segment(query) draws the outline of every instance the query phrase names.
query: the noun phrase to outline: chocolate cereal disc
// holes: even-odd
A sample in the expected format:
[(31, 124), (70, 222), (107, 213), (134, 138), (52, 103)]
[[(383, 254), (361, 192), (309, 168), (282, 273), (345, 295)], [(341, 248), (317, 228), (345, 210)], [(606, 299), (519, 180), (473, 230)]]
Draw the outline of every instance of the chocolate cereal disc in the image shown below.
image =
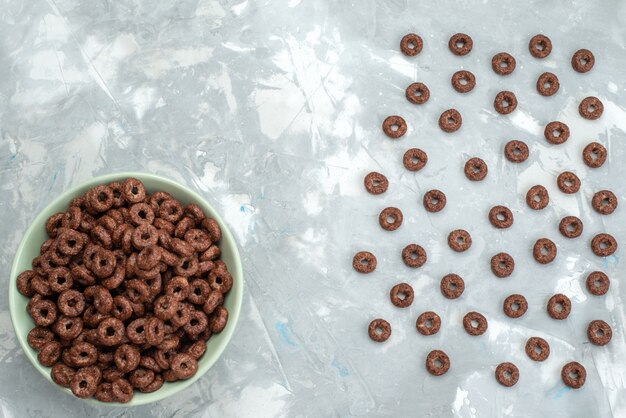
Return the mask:
[(488, 327), (487, 319), (481, 314), (477, 312), (469, 312), (464, 316), (463, 321), (463, 325), (468, 334), (475, 336), (481, 335), (485, 333)]
[(416, 148), (411, 148), (404, 153), (403, 159), (403, 163), (404, 167), (410, 171), (418, 171), (422, 169), (428, 162), (428, 158), (426, 153), (420, 149)]
[(597, 168), (603, 165), (606, 160), (607, 156), (607, 151), (605, 147), (599, 143), (595, 142), (592, 142), (585, 147), (582, 154), (585, 164), (591, 168)]
[(601, 320), (594, 320), (589, 323), (587, 330), (587, 334), (589, 341), (595, 345), (603, 346), (609, 343), (612, 337), (612, 330), (610, 326), (605, 322)]
[(604, 295), (608, 292), (610, 285), (610, 280), (608, 276), (604, 273), (599, 271), (594, 271), (587, 276), (586, 281), (586, 286), (588, 291), (592, 294), (598, 296)]
[(552, 49), (552, 44), (550, 39), (546, 35), (538, 34), (533, 36), (529, 42), (529, 52), (533, 57), (541, 59), (547, 57), (551, 53)]
[(517, 106), (517, 101), (516, 97), (514, 93), (509, 91), (500, 91), (496, 96), (493, 104), (495, 110), (499, 113), (504, 115), (509, 114), (515, 110)]
[(605, 233), (601, 233), (595, 236), (594, 236), (591, 242), (591, 248), (594, 254), (600, 257), (606, 257), (612, 255), (616, 251), (618, 246), (617, 242), (613, 236), (609, 234)]
[(410, 56), (414, 56), (418, 54), (422, 51), (423, 46), (423, 42), (422, 38), (418, 35), (414, 33), (409, 33), (402, 38), (400, 44), (400, 48), (403, 54)]
[(565, 365), (562, 369), (561, 373), (561, 377), (564, 384), (574, 389), (578, 389), (584, 385), (586, 380), (586, 371), (584, 367), (580, 363), (576, 362), (570, 362)]
[(511, 318), (518, 318), (524, 315), (528, 308), (528, 304), (526, 298), (522, 295), (518, 294), (514, 294), (509, 296), (504, 300), (503, 305), (503, 310), (506, 315)]
[(571, 61), (572, 66), (574, 70), (580, 73), (585, 73), (591, 70), (595, 63), (595, 58), (592, 52), (586, 49), (580, 49), (573, 54)]
[(405, 308), (411, 305), (414, 299), (414, 293), (413, 289), (409, 284), (405, 283), (401, 283), (396, 285), (391, 289), (390, 294), (390, 299), (394, 306), (401, 308)]
[(441, 113), (438, 123), (441, 129), (445, 132), (449, 133), (457, 131), (461, 127), (462, 123), (462, 118), (460, 113), (455, 109), (449, 109)]
[(543, 96), (551, 96), (555, 94), (560, 89), (560, 84), (558, 78), (555, 74), (548, 72), (544, 72), (539, 76), (536, 84), (536, 88), (539, 93)]
[(369, 273), (375, 270), (377, 265), (377, 261), (376, 257), (372, 253), (365, 251), (359, 251), (353, 258), (353, 267), (357, 272), (364, 273)]
[(496, 368), (495, 373), (496, 380), (502, 385), (506, 387), (510, 387), (514, 385), (518, 382), (519, 378), (519, 370), (514, 364), (509, 362), (499, 364)]
[(408, 244), (402, 251), (402, 257), (403, 261), (408, 267), (417, 268), (421, 267), (425, 264), (427, 260), (427, 256), (426, 252), (420, 245), (414, 244)]
[(400, 227), (402, 223), (403, 219), (403, 215), (401, 211), (397, 208), (393, 207), (389, 207), (382, 210), (379, 216), (379, 223), (382, 228), (388, 231), (393, 231)]
[(455, 299), (460, 297), (463, 293), (465, 288), (464, 281), (459, 275), (452, 273), (448, 274), (441, 279), (440, 286), (441, 293), (448, 299)]
[(431, 375), (436, 376), (440, 376), (444, 374), (449, 370), (450, 366), (450, 360), (446, 353), (440, 350), (433, 350), (427, 355), (425, 364), (427, 370)]
[(474, 88), (476, 84), (476, 80), (474, 75), (469, 71), (462, 70), (454, 73), (451, 79), (451, 83), (453, 87), (457, 92), (461, 93), (465, 93), (470, 92)]
[(505, 146), (504, 151), (505, 157), (510, 161), (515, 163), (519, 163), (523, 162), (527, 159), (529, 155), (529, 151), (528, 147), (523, 141), (513, 140), (508, 142)]
[(442, 210), (446, 204), (446, 197), (444, 193), (439, 190), (431, 190), (426, 192), (423, 198), (423, 204), (425, 208), (428, 212), (438, 212)]
[(481, 181), (487, 176), (488, 170), (487, 163), (486, 165), (485, 161), (477, 157), (473, 157), (467, 161), (464, 167), (464, 172), (467, 178), (472, 181)]
[(569, 238), (575, 238), (581, 235), (583, 231), (583, 225), (582, 221), (578, 218), (574, 216), (566, 216), (560, 221), (559, 226), (559, 230), (564, 237)]
[(550, 143), (555, 145), (562, 144), (567, 141), (570, 135), (570, 131), (568, 126), (566, 124), (559, 121), (554, 121), (547, 124), (544, 130), (544, 136), (546, 140)]
[(562, 320), (566, 319), (569, 315), (571, 311), (571, 303), (570, 299), (566, 296), (562, 294), (556, 294), (549, 299), (547, 306), (547, 310), (550, 317), (557, 320)]
[(380, 342), (384, 342), (390, 337), (391, 333), (391, 328), (390, 323), (383, 319), (375, 319), (369, 324), (368, 328), (368, 332), (370, 337), (373, 341)]
[(515, 265), (513, 257), (506, 253), (502, 252), (497, 254), (492, 257), (490, 263), (493, 274), (500, 278), (508, 277), (513, 273)]
[(512, 73), (515, 69), (516, 65), (516, 61), (513, 56), (505, 52), (501, 52), (493, 56), (491, 61), (493, 71), (497, 74), (502, 75), (508, 75)]
[(602, 190), (596, 193), (595, 193), (592, 199), (592, 206), (596, 212), (601, 214), (606, 215), (613, 213), (618, 206), (618, 202), (617, 198), (614, 193), (608, 190)]
[(448, 45), (451, 52), (456, 55), (461, 56), (467, 55), (471, 51), (473, 46), (473, 42), (472, 38), (468, 35), (463, 33), (458, 33), (451, 36)]
[(388, 188), (389, 183), (387, 178), (383, 174), (376, 172), (371, 172), (365, 176), (364, 181), (364, 185), (367, 191), (371, 194), (378, 195), (384, 193)]
[(567, 171), (560, 174), (557, 178), (557, 186), (563, 193), (570, 194), (576, 193), (580, 189), (581, 183), (580, 179), (572, 172)]
[(527, 340), (525, 347), (526, 355), (527, 353), (528, 357), (535, 361), (544, 361), (549, 357), (550, 353), (550, 349), (549, 345), (546, 340), (538, 337), (532, 337)]
[(552, 262), (556, 258), (557, 252), (557, 248), (553, 241), (546, 238), (541, 238), (536, 241), (533, 247), (533, 256), (538, 263), (542, 264), (546, 264)]
[(535, 185), (528, 190), (526, 197), (526, 202), (529, 207), (534, 210), (539, 210), (543, 209), (547, 206), (549, 202), (549, 198), (548, 191), (543, 186), (539, 185)]
[(514, 221), (513, 217), (513, 213), (508, 208), (504, 206), (498, 205), (490, 209), (488, 218), (491, 224), (496, 228), (503, 229), (511, 227)]
[(425, 84), (417, 82), (418, 83), (413, 83), (408, 86), (405, 91), (405, 96), (408, 101), (413, 104), (424, 104), (429, 100), (430, 96), (430, 92), (428, 88)]
[(407, 131), (407, 125), (405, 121), (402, 117), (395, 115), (386, 118), (383, 122), (382, 127), (383, 131), (389, 138), (396, 139), (402, 137)]
[(596, 97), (587, 97), (583, 99), (579, 105), (579, 114), (584, 118), (590, 120), (595, 120), (601, 117), (604, 109), (602, 102)]
[(416, 328), (419, 333), (426, 336), (432, 335), (436, 334), (439, 330), (441, 325), (441, 319), (436, 313), (431, 311), (427, 311), (419, 315), (416, 321)]
[(450, 248), (456, 252), (463, 252), (469, 249), (472, 244), (472, 240), (470, 235), (467, 231), (460, 229), (454, 230), (448, 235), (448, 244)]

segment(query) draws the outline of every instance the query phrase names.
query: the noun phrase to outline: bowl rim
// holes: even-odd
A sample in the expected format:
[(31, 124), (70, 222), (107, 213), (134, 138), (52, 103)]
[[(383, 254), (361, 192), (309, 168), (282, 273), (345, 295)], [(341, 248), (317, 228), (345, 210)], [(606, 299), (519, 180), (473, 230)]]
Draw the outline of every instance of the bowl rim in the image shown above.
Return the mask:
[[(18, 245), (13, 258), (9, 279), (9, 309), (12, 326), (23, 352), (34, 368), (44, 376), (50, 383), (69, 396), (87, 402), (93, 406), (130, 407), (138, 406), (160, 401), (178, 393), (188, 387), (202, 377), (220, 358), (233, 335), (239, 319), (243, 298), (244, 283), (241, 259), (237, 243), (232, 233), (219, 214), (209, 202), (189, 187), (171, 179), (156, 174), (141, 172), (116, 172), (90, 178), (67, 189), (43, 207), (30, 223)], [(176, 390), (167, 395), (156, 396), (157, 391), (133, 398), (130, 403), (102, 402), (92, 397), (84, 399), (74, 396), (69, 389), (61, 386), (53, 382), (48, 372), (49, 368), (38, 364), (36, 352), (28, 344), (25, 336), (18, 332), (17, 318), (20, 314), (14, 301), (19, 297), (25, 297), (18, 292), (14, 284), (18, 274), (17, 268), (18, 260), (26, 247), (28, 239), (35, 229), (45, 222), (44, 213), (49, 212), (51, 207), (64, 202), (69, 203), (70, 198), (76, 194), (77, 190), (132, 177), (136, 178), (143, 182), (145, 178), (162, 183), (169, 187), (180, 189), (190, 195), (192, 199), (207, 207), (211, 213), (211, 217), (216, 220), (222, 230), (222, 242), (229, 241), (234, 261), (233, 276), (234, 284), (229, 296), (234, 298), (234, 309), (229, 310), (229, 319), (225, 329), (219, 334), (223, 336), (218, 344), (212, 351), (212, 358), (202, 368), (207, 368), (200, 373), (200, 365), (197, 373), (189, 379), (175, 382), (177, 386)]]

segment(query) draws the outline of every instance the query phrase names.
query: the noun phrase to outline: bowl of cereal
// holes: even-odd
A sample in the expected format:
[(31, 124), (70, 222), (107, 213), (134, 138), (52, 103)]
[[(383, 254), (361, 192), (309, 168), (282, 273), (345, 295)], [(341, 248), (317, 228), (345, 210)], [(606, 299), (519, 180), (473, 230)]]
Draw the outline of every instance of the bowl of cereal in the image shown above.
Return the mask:
[(123, 405), (140, 405), (160, 400), (183, 390), (206, 373), (221, 355), (233, 334), (240, 312), (243, 290), (242, 267), (235, 240), (217, 212), (197, 193), (169, 179), (145, 173), (119, 173), (94, 178), (63, 193), (38, 214), (25, 233), (14, 258), (10, 277), (9, 298), (11, 319), (20, 344), (31, 363), (45, 378), (68, 394), (98, 404)]

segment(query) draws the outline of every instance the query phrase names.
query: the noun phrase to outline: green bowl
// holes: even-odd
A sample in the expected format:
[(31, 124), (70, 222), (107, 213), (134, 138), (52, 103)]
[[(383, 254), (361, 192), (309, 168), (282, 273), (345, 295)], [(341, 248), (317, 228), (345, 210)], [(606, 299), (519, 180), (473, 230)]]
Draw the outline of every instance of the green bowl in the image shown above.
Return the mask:
[(69, 389), (60, 386), (53, 382), (50, 376), (50, 368), (42, 366), (37, 359), (37, 352), (27, 344), (27, 334), (35, 325), (25, 309), (29, 299), (17, 292), (16, 279), (19, 273), (31, 267), (31, 260), (39, 254), (39, 247), (47, 238), (45, 227), (46, 220), (54, 213), (64, 211), (73, 198), (82, 194), (94, 186), (132, 177), (142, 180), (148, 192), (166, 191), (184, 204), (195, 203), (201, 207), (207, 216), (214, 218), (222, 229), (222, 238), (220, 244), (222, 259), (227, 265), (233, 277), (233, 287), (226, 297), (223, 305), (229, 310), (229, 320), (224, 330), (220, 333), (212, 336), (207, 342), (207, 348), (203, 357), (199, 360), (197, 373), (189, 379), (170, 383), (166, 382), (160, 389), (152, 393), (136, 393), (131, 401), (125, 404), (113, 403), (104, 403), (92, 398), (84, 400), (94, 405), (136, 406), (158, 401), (175, 394), (186, 388), (206, 373), (221, 355), (232, 336), (240, 313), (243, 291), (243, 276), (241, 262), (236, 243), (231, 233), (218, 214), (201, 196), (188, 188), (168, 179), (150, 174), (129, 172), (106, 175), (92, 179), (63, 193), (45, 208), (35, 219), (25, 233), (14, 258), (9, 283), (9, 301), (11, 318), (18, 340), (31, 363), (51, 383), (70, 396), (74, 396)]

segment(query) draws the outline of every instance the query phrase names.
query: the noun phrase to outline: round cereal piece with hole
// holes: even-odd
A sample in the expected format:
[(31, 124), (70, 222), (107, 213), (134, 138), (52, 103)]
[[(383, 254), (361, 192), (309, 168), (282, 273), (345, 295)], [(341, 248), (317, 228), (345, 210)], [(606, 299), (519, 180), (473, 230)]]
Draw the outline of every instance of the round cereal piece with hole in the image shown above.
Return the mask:
[(551, 262), (556, 258), (557, 254), (557, 248), (553, 241), (546, 238), (539, 238), (535, 243), (533, 247), (533, 256), (536, 261), (541, 264), (547, 264)]
[(550, 353), (550, 347), (547, 341), (542, 338), (538, 337), (532, 337), (527, 340), (525, 347), (525, 351), (529, 358), (533, 360), (538, 362), (545, 361), (549, 357)]
[(405, 308), (411, 305), (414, 299), (414, 293), (413, 289), (409, 284), (405, 283), (401, 283), (392, 287), (390, 294), (390, 299), (393, 305), (400, 308)]
[(586, 49), (580, 49), (573, 54), (571, 61), (572, 66), (574, 70), (580, 73), (585, 73), (591, 70), (595, 63), (595, 58), (592, 52)]
[(411, 148), (404, 153), (403, 160), (403, 164), (406, 169), (410, 171), (418, 171), (422, 169), (426, 165), (428, 161), (428, 157), (426, 153), (422, 150), (417, 148)]
[(63, 348), (61, 344), (57, 341), (48, 341), (45, 345), (44, 344), (37, 354), (37, 358), (40, 364), (47, 367), (50, 367), (57, 363), (57, 362), (61, 356)]
[(377, 195), (384, 193), (388, 189), (389, 183), (387, 178), (383, 174), (376, 172), (371, 172), (365, 176), (364, 181), (364, 185), (366, 189), (370, 194)]
[(519, 379), (519, 369), (513, 363), (505, 362), (498, 365), (495, 370), (495, 376), (497, 381), (502, 385), (506, 387), (510, 387), (515, 385)]
[(464, 170), (465, 175), (469, 180), (474, 181), (481, 181), (487, 176), (488, 170), (487, 164), (481, 158), (475, 157), (470, 159), (465, 163)]
[(425, 193), (423, 199), (423, 204), (425, 208), (428, 212), (435, 213), (441, 211), (445, 207), (446, 203), (446, 197), (444, 193), (439, 190), (434, 189)]
[(565, 143), (569, 139), (570, 133), (569, 127), (565, 123), (558, 121), (552, 121), (545, 126), (544, 132), (544, 136), (547, 141), (552, 144), (557, 145)]
[(134, 345), (126, 344), (122, 344), (115, 350), (114, 357), (114, 361), (117, 368), (119, 371), (126, 373), (130, 372), (138, 367), (141, 356), (139, 350)]
[(515, 70), (516, 66), (516, 62), (515, 58), (511, 55), (505, 52), (500, 52), (493, 56), (491, 62), (493, 71), (497, 74), (502, 75), (509, 75)]
[(610, 280), (608, 276), (604, 273), (599, 271), (594, 271), (589, 274), (586, 279), (586, 287), (588, 291), (592, 294), (596, 296), (600, 296), (606, 294), (610, 287)]
[(379, 223), (382, 228), (388, 231), (393, 231), (397, 229), (401, 226), (403, 219), (403, 215), (400, 209), (393, 207), (388, 207), (383, 209), (379, 215)]
[(611, 255), (615, 253), (618, 247), (616, 239), (611, 235), (607, 233), (600, 233), (593, 237), (591, 242), (591, 246), (592, 252), (596, 255), (600, 257), (606, 257)]
[(504, 154), (507, 159), (511, 162), (516, 163), (520, 163), (525, 162), (529, 155), (529, 148), (524, 142), (516, 140), (512, 140), (507, 143), (504, 148)]
[(579, 105), (579, 114), (585, 119), (591, 120), (595, 120), (601, 117), (604, 109), (603, 103), (596, 97), (589, 96), (583, 99)]
[(473, 47), (473, 42), (472, 38), (468, 35), (463, 33), (457, 33), (452, 35), (448, 43), (449, 50), (455, 55), (460, 56), (464, 56), (470, 53)]
[(70, 389), (74, 395), (80, 398), (88, 398), (94, 396), (97, 390), (98, 384), (98, 375), (91, 368), (87, 367), (78, 370), (73, 376), (70, 383)]
[(612, 337), (612, 329), (609, 324), (604, 321), (600, 320), (594, 320), (589, 323), (587, 330), (587, 335), (590, 342), (595, 345), (603, 346), (609, 343)]
[(547, 306), (547, 310), (550, 317), (557, 320), (562, 320), (566, 319), (569, 315), (571, 311), (571, 303), (570, 299), (566, 296), (562, 294), (556, 294), (549, 299)]
[(402, 117), (395, 115), (386, 118), (383, 122), (382, 127), (383, 131), (389, 138), (393, 139), (397, 139), (403, 136), (407, 131), (407, 125), (405, 121)]
[(72, 363), (77, 367), (85, 367), (93, 365), (98, 361), (98, 350), (94, 345), (85, 341), (83, 342), (76, 342), (69, 350), (69, 355), (72, 359)]
[(583, 223), (578, 217), (574, 216), (567, 216), (562, 218), (559, 224), (559, 230), (564, 237), (569, 238), (574, 238), (578, 237), (582, 234), (583, 230)]
[(465, 288), (464, 281), (459, 275), (452, 273), (446, 275), (441, 279), (440, 286), (440, 290), (443, 296), (449, 299), (456, 299), (460, 297), (463, 293)]
[(608, 190), (602, 190), (595, 193), (592, 199), (592, 206), (596, 212), (605, 215), (612, 214), (618, 206), (618, 200), (614, 193)]
[(99, 384), (95, 394), (94, 393), (94, 398), (101, 402), (115, 402), (115, 398), (112, 391), (112, 384), (107, 382)]
[(524, 315), (528, 308), (528, 304), (526, 299), (523, 295), (519, 294), (514, 294), (509, 296), (504, 300), (503, 305), (503, 310), (506, 315), (511, 318), (518, 318)]
[(113, 382), (111, 389), (114, 399), (118, 402), (123, 403), (127, 403), (131, 401), (133, 397), (134, 393), (133, 387), (127, 379), (121, 378)]
[(448, 109), (441, 113), (438, 122), (439, 126), (443, 131), (447, 133), (451, 133), (456, 131), (461, 128), (462, 122), (462, 117), (458, 110), (454, 109)]
[(427, 311), (419, 315), (416, 321), (416, 328), (418, 332), (422, 335), (427, 336), (436, 334), (439, 330), (441, 326), (441, 321), (440, 317), (436, 313), (431, 311)]
[(368, 333), (371, 339), (376, 342), (383, 342), (387, 340), (390, 336), (392, 331), (389, 322), (383, 319), (376, 319), (371, 321), (368, 327)]
[(472, 243), (471, 235), (466, 231), (461, 229), (457, 229), (449, 233), (448, 238), (448, 244), (451, 249), (456, 252), (463, 252), (467, 250), (471, 247)]
[(53, 341), (55, 338), (55, 334), (47, 328), (43, 327), (35, 327), (30, 330), (27, 336), (27, 341), (30, 347), (37, 351), (41, 350), (42, 347), (49, 342)]
[(423, 46), (423, 42), (422, 38), (418, 35), (414, 33), (409, 33), (402, 38), (400, 42), (400, 46), (401, 52), (405, 55), (410, 56), (414, 56), (419, 54), (422, 50)]
[(57, 308), (55, 304), (51, 301), (46, 299), (42, 299), (32, 303), (29, 312), (34, 322), (37, 326), (46, 327), (52, 325), (56, 321), (57, 317)]
[(418, 268), (422, 266), (426, 263), (427, 259), (427, 254), (423, 247), (417, 244), (408, 244), (402, 251), (402, 259), (406, 266), (413, 268)]
[(569, 171), (565, 171), (560, 174), (557, 178), (557, 185), (560, 191), (567, 194), (572, 194), (578, 192), (581, 186), (581, 182), (577, 175)]
[(19, 274), (16, 280), (17, 288), (20, 293), (25, 296), (29, 298), (33, 296), (36, 292), (32, 289), (31, 280), (38, 275), (32, 270), (26, 270)]
[(128, 178), (123, 182), (122, 187), (122, 196), (125, 201), (130, 205), (137, 203), (143, 202), (145, 200), (146, 194), (145, 188), (142, 182), (135, 178)]
[(574, 389), (578, 389), (582, 387), (585, 383), (586, 379), (586, 371), (584, 367), (580, 363), (576, 362), (571, 362), (563, 366), (561, 373), (561, 377), (564, 384)]
[(198, 366), (197, 361), (190, 355), (186, 353), (177, 353), (172, 357), (171, 362), (171, 369), (174, 373), (177, 378), (181, 380), (190, 378), (196, 373)]
[(508, 228), (512, 226), (514, 221), (513, 214), (506, 206), (498, 205), (491, 208), (489, 212), (488, 218), (491, 224), (495, 227), (499, 229), (504, 229)]
[(430, 92), (428, 87), (423, 83), (418, 82), (410, 84), (405, 91), (405, 96), (408, 101), (413, 104), (424, 104), (429, 100), (430, 96)]
[(486, 318), (481, 314), (477, 312), (469, 312), (464, 316), (463, 321), (463, 325), (467, 333), (473, 336), (477, 336), (481, 335), (485, 333), (488, 327), (488, 323)]
[(551, 96), (557, 93), (560, 87), (560, 84), (558, 78), (555, 74), (548, 72), (543, 72), (538, 78), (536, 84), (536, 89), (541, 95), (546, 97)]
[(546, 36), (541, 34), (537, 34), (530, 39), (528, 48), (531, 55), (536, 58), (541, 59), (547, 57), (551, 53), (552, 49), (552, 44), (550, 39)]
[(597, 142), (593, 142), (584, 147), (583, 152), (582, 151), (583, 160), (588, 167), (593, 168), (598, 168), (602, 166), (605, 162), (607, 157), (607, 149), (601, 144)]
[(53, 381), (57, 384), (63, 387), (69, 388), (71, 383), (72, 378), (76, 371), (71, 367), (63, 363), (57, 363), (52, 367), (50, 375)]
[(516, 97), (514, 93), (509, 91), (500, 91), (495, 97), (493, 104), (496, 111), (502, 115), (506, 115), (512, 113), (516, 109), (517, 105), (517, 101)]
[(452, 76), (451, 81), (452, 86), (457, 92), (462, 93), (467, 93), (474, 89), (476, 82), (476, 78), (472, 72), (464, 70), (455, 72)]
[(548, 205), (549, 201), (549, 196), (548, 192), (546, 188), (540, 185), (535, 185), (528, 190), (526, 197), (526, 202), (529, 207), (534, 210), (539, 210), (544, 209)]
[(513, 272), (515, 267), (515, 263), (513, 257), (506, 253), (502, 252), (497, 254), (492, 257), (490, 262), (491, 270), (496, 277), (503, 278), (510, 276)]

